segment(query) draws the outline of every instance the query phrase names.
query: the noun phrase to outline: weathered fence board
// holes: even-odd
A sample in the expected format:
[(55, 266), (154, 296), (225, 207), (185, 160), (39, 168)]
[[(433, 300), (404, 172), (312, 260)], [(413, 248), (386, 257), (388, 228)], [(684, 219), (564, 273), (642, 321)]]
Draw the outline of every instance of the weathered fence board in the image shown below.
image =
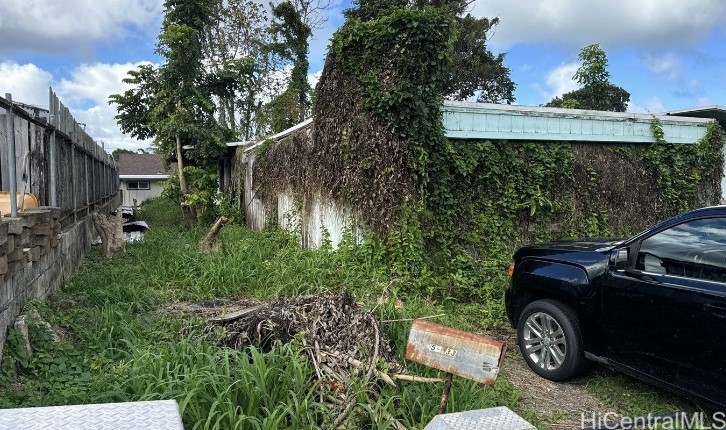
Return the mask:
[[(69, 109), (63, 105), (51, 88), (49, 92), (49, 110), (12, 102), (0, 96), (0, 190), (9, 192), (14, 184), (18, 193), (29, 192), (36, 196), (42, 206), (61, 207), (63, 225), (69, 224), (80, 215), (85, 215), (117, 193), (119, 184), (117, 165), (110, 155), (87, 134), (84, 129), (72, 116)], [(15, 141), (15, 152), (13, 157), (9, 156), (9, 142), (6, 121), (7, 115), (12, 115)], [(14, 181), (9, 172), (13, 165), (15, 169)]]

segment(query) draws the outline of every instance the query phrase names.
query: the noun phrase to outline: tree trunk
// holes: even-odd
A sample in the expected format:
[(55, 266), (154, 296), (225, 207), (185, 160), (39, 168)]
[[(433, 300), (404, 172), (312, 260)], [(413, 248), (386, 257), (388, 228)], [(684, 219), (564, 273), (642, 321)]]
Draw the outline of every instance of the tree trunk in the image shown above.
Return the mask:
[(176, 137), (176, 150), (178, 174), (180, 186), (180, 203), (185, 224), (190, 228), (194, 227), (195, 215), (193, 210), (190, 206), (186, 205), (186, 199), (189, 193), (189, 190), (184, 171), (184, 166), (182, 148), (182, 142), (181, 138), (178, 134)]
[(109, 217), (93, 213), (91, 216), (93, 224), (101, 239), (102, 245), (102, 253), (104, 257), (109, 258), (116, 254), (125, 252), (125, 237), (123, 231), (123, 219), (120, 209), (115, 217)]
[(198, 247), (200, 252), (207, 253), (216, 252), (220, 251), (222, 247), (222, 242), (218, 239), (218, 235), (222, 227), (226, 224), (228, 220), (224, 217), (220, 217), (212, 227), (206, 236), (199, 242)]

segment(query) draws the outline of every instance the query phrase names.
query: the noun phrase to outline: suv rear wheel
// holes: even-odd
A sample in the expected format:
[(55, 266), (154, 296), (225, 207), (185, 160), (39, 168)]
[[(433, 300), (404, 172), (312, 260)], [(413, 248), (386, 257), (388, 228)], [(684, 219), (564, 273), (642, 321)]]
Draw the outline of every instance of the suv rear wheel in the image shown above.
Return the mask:
[(582, 373), (586, 362), (584, 358), (582, 337), (578, 319), (572, 310), (565, 305), (554, 300), (538, 300), (527, 305), (520, 316), (517, 329), (518, 343), (521, 352), (526, 362), (533, 371), (544, 378), (555, 381), (565, 381)]

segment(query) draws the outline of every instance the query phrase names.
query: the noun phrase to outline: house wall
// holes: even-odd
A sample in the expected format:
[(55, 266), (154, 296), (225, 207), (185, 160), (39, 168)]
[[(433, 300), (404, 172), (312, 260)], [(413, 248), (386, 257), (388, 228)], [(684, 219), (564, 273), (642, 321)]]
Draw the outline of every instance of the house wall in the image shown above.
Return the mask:
[[(655, 119), (652, 115), (644, 115), (516, 106), (475, 104), (458, 102), (446, 102), (442, 111), (446, 136), (453, 140), (484, 140), (504, 142), (530, 142), (548, 145), (554, 142), (570, 144), (578, 148), (585, 158), (596, 155), (610, 163), (606, 168), (598, 164), (598, 178), (605, 178), (614, 174), (621, 177), (629, 160), (609, 157), (607, 152), (599, 153), (599, 148), (616, 145), (646, 145), (655, 141), (652, 130)], [(241, 203), (248, 227), (259, 230), (272, 223), (288, 230), (299, 231), (303, 246), (316, 247), (323, 243), (324, 234), (328, 235), (333, 246), (337, 246), (346, 230), (352, 231), (357, 237), (361, 237), (360, 219), (350, 209), (317, 194), (307, 192), (296, 195), (286, 192), (274, 191), (275, 195), (266, 195), (263, 199), (256, 195), (262, 185), (253, 183), (253, 168), (258, 147), (262, 142), (236, 147), (234, 167), (229, 183), (239, 181), (244, 183)], [(657, 117), (663, 129), (666, 141), (686, 145), (696, 143), (706, 135), (710, 119), (667, 117)], [(292, 137), (297, 131), (309, 126), (309, 121), (265, 140), (279, 144)], [(660, 219), (648, 219), (645, 225), (633, 225), (612, 215), (609, 224), (615, 227), (643, 228)], [(708, 197), (698, 204), (712, 204), (717, 199), (716, 184), (710, 184), (705, 192)], [(605, 182), (602, 194), (594, 198), (606, 200), (611, 197), (612, 188)], [(626, 179), (633, 183), (643, 182), (640, 168), (629, 173), (635, 176)], [(721, 196), (726, 200), (726, 177), (722, 182)], [(595, 160), (579, 160), (583, 170)], [(642, 185), (636, 192), (644, 197), (649, 194)]]
[(150, 190), (129, 190), (127, 186), (127, 182), (147, 181), (145, 180), (139, 180), (123, 179), (121, 182), (121, 190), (122, 200), (121, 204), (128, 206), (133, 205), (133, 200), (137, 199), (137, 204), (141, 204), (143, 201), (160, 196), (164, 188), (161, 180), (149, 180), (150, 184)]
[(273, 207), (266, 206), (263, 201), (255, 196), (252, 179), (252, 173), (255, 161), (255, 150), (245, 151), (239, 148), (237, 157), (241, 157), (241, 162), (235, 164), (243, 170), (239, 172), (233, 171), (232, 175), (244, 175), (244, 208), (246, 225), (255, 230), (261, 230), (273, 222), (281, 228), (299, 233), (300, 243), (303, 247), (312, 248), (320, 247), (327, 237), (333, 248), (337, 248), (346, 232), (352, 234), (356, 241), (361, 241), (363, 230), (357, 222), (358, 217), (347, 207), (340, 205), (318, 193), (302, 196), (296, 196), (289, 192), (278, 193), (275, 198), (277, 204)]

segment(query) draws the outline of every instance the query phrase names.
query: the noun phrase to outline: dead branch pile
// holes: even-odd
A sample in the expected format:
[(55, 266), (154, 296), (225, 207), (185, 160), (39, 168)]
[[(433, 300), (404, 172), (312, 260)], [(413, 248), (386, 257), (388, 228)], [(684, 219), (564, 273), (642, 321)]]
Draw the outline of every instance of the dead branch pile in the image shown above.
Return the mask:
[(291, 342), (294, 338), (299, 338), (315, 369), (314, 379), (320, 384), (320, 399), (339, 411), (332, 426), (337, 427), (346, 420), (356, 406), (356, 396), (349, 390), (353, 379), (362, 381), (363, 385), (383, 383), (396, 387), (393, 378), (379, 369), (384, 368), (389, 371), (397, 371), (402, 367), (394, 361), (390, 343), (380, 329), (378, 322), (373, 313), (362, 309), (349, 292), (343, 291), (337, 294), (288, 298), (256, 305), (231, 314), (211, 319), (208, 331), (220, 326), (227, 330), (222, 343), (238, 350), (253, 344), (268, 349), (274, 341)]
[(309, 347), (317, 350), (316, 355), (327, 353), (356, 358), (363, 361), (370, 356), (377, 345), (380, 358), (387, 361), (392, 357), (390, 344), (380, 332), (377, 321), (370, 313), (362, 310), (348, 291), (335, 294), (286, 298), (260, 304), (233, 314), (212, 319), (212, 323), (225, 327), (227, 334), (223, 344), (236, 349), (242, 349), (250, 344), (266, 347), (276, 340), (288, 343), (299, 334)]

